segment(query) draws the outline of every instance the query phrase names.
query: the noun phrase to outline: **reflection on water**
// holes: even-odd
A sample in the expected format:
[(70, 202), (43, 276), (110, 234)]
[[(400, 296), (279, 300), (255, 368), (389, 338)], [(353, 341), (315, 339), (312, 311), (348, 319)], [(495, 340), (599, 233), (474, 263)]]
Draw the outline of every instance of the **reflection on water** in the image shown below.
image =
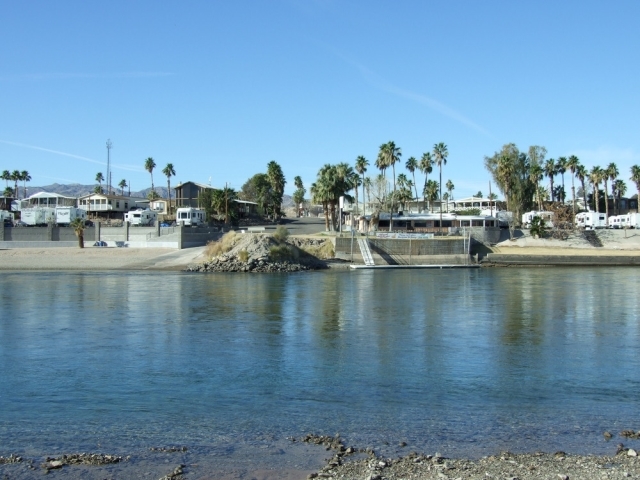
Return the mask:
[(633, 428), (638, 409), (640, 333), (638, 324), (637, 269), (566, 269), (503, 269), (439, 271), (334, 272), (293, 275), (198, 275), (179, 273), (6, 273), (0, 281), (3, 298), (0, 332), (0, 443), (13, 451), (106, 445), (188, 444), (211, 445), (238, 442), (260, 435), (294, 436), (309, 432), (344, 435), (352, 443), (384, 447), (384, 442), (407, 441), (414, 449), (445, 451), (449, 454), (480, 455), (507, 448), (514, 450), (565, 450), (583, 453), (610, 451), (602, 440), (601, 431)]

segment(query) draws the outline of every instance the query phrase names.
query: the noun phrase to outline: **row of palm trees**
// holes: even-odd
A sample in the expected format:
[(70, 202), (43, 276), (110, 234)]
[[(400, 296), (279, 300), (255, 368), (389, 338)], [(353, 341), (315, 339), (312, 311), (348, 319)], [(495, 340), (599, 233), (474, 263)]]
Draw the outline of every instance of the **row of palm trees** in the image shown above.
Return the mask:
[[(156, 167), (156, 163), (152, 157), (148, 157), (144, 162), (144, 166), (145, 170), (149, 172), (151, 177), (151, 190), (149, 194), (149, 198), (152, 199), (158, 198), (158, 194), (155, 190), (153, 179), (153, 171)], [(168, 193), (169, 207), (169, 212), (173, 211), (172, 210), (171, 201), (171, 195), (170, 178), (176, 175), (175, 169), (172, 163), (168, 163), (162, 171), (162, 172), (167, 178)]]
[[(8, 170), (4, 170), (1, 174), (0, 179), (5, 180), (6, 186), (3, 196), (8, 197), (12, 197), (19, 198), (18, 182), (23, 182), (23, 198), (26, 198), (27, 194), (26, 189), (26, 182), (31, 181), (31, 177), (28, 171), (23, 171), (15, 170), (11, 172)], [(9, 180), (14, 182), (14, 189), (11, 189), (8, 184)]]
[[(400, 162), (402, 151), (392, 140), (380, 145), (375, 165), (380, 172), (377, 179), (364, 176), (371, 163), (363, 156), (358, 156), (355, 161), (355, 168), (343, 162), (336, 165), (325, 164), (318, 173), (316, 181), (311, 186), (310, 191), (314, 202), (322, 204), (325, 215), (325, 223), (327, 230), (331, 228), (336, 229), (336, 207), (341, 196), (352, 202), (352, 197), (347, 193), (353, 190), (355, 194), (356, 212), (358, 211), (358, 187), (362, 186), (362, 196), (365, 207), (363, 213), (366, 214), (365, 187), (369, 196), (369, 204), (371, 205), (370, 193), (375, 184), (387, 186), (386, 172), (391, 167), (393, 178), (393, 192), (388, 196), (385, 189), (378, 199), (378, 207), (387, 204), (390, 214), (389, 228), (391, 232), (393, 221), (393, 212), (398, 204), (404, 208), (406, 202), (419, 198), (415, 173), (417, 169), (425, 175), (422, 191), (424, 199), (429, 199), (431, 208), (433, 211), (433, 202), (439, 198), (443, 201), (442, 188), (442, 166), (447, 164), (448, 148), (443, 142), (434, 144), (433, 151), (424, 153), (419, 162), (415, 157), (411, 157), (405, 162), (405, 167), (411, 175), (412, 180), (404, 173), (396, 174), (395, 165)], [(429, 180), (428, 175), (433, 172), (434, 164), (439, 168), (440, 181)], [(449, 180), (446, 185), (447, 190), (446, 199), (452, 198), (452, 192), (456, 186)], [(379, 215), (377, 209), (374, 215)], [(442, 216), (442, 207), (439, 214)]]

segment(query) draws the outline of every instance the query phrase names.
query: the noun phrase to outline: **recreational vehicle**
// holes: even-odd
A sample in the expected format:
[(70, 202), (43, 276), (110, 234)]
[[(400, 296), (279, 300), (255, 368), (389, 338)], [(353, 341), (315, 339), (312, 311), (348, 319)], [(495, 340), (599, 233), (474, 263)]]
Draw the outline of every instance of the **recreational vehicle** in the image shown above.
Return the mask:
[(640, 213), (629, 213), (625, 216), (628, 217), (628, 223), (627, 228), (636, 228), (634, 229), (640, 228)]
[(205, 212), (204, 210), (191, 207), (184, 207), (182, 208), (178, 208), (176, 214), (176, 221), (178, 225), (192, 226), (201, 225), (205, 223)]
[(55, 223), (58, 225), (68, 225), (72, 223), (76, 218), (80, 218), (81, 220), (85, 221), (87, 216), (85, 210), (74, 207), (67, 206), (55, 207)]
[(533, 220), (536, 216), (541, 218), (544, 222), (546, 227), (551, 228), (553, 227), (553, 212), (543, 211), (531, 211), (523, 214), (522, 217), (522, 224), (524, 228), (530, 228), (531, 224)]
[(603, 228), (607, 228), (608, 224), (607, 219), (607, 215), (604, 213), (590, 211), (588, 212), (584, 212), (577, 214), (575, 218), (576, 226), (579, 228), (583, 228), (587, 230), (590, 230)]
[(42, 225), (46, 225), (50, 223), (55, 223), (56, 215), (55, 208), (45, 207), (39, 207), (35, 208), (30, 208), (21, 210), (21, 221), (30, 226)]
[(143, 226), (153, 226), (157, 218), (157, 213), (148, 209), (144, 210), (138, 209), (125, 213), (124, 217), (124, 221), (128, 222), (132, 225)]
[(5, 223), (13, 223), (14, 218), (14, 214), (10, 212), (2, 210), (0, 210), (0, 223), (4, 224)]

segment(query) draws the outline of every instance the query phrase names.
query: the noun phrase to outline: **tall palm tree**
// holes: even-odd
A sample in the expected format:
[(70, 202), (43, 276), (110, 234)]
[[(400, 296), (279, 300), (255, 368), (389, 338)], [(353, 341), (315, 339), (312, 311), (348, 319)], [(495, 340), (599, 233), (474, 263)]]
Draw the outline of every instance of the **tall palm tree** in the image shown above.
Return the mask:
[(578, 166), (580, 165), (578, 157), (572, 154), (567, 161), (566, 166), (570, 171), (572, 175), (571, 180), (572, 178), (572, 196), (573, 212), (574, 218), (576, 213), (576, 207), (575, 192), (574, 179)]
[(21, 175), (21, 181), (23, 181), (23, 194), (24, 192), (23, 198), (27, 198), (26, 182), (27, 182), (31, 181), (31, 177), (28, 171), (27, 172), (26, 170), (21, 172), (20, 177)]
[(151, 177), (151, 191), (155, 191), (153, 179), (153, 171), (156, 166), (156, 164), (153, 158), (152, 157), (148, 157), (144, 162), (144, 166), (145, 170), (149, 172)]
[(372, 181), (371, 177), (365, 177), (363, 181), (363, 190), (366, 190), (367, 196), (367, 203), (371, 204), (371, 195)]
[(594, 192), (594, 197), (595, 209), (596, 213), (599, 213), (599, 183), (603, 180), (604, 174), (602, 169), (598, 166), (594, 166), (589, 174), (589, 181), (593, 184)]
[(634, 182), (636, 184), (638, 201), (640, 202), (640, 166), (636, 165), (634, 165), (630, 168), (631, 174), (630, 180)]
[(11, 174), (9, 170), (4, 170), (1, 175), (0, 178), (6, 182), (6, 188), (8, 188), (8, 181), (12, 180)]
[(589, 208), (587, 202), (587, 197), (585, 181), (588, 177), (588, 173), (586, 167), (579, 163), (575, 170), (575, 176), (580, 180), (583, 193), (584, 208), (588, 210)]
[(122, 179), (119, 183), (118, 185), (121, 189), (121, 195), (124, 196), (124, 188), (128, 187), (127, 186), (127, 181), (124, 179)]
[(620, 179), (616, 179), (613, 183), (612, 188), (613, 190), (614, 200), (617, 196), (618, 200), (618, 210), (620, 204), (619, 202), (622, 196), (626, 194), (627, 187), (624, 181)]
[[(455, 188), (455, 187), (452, 181), (449, 179), (446, 184), (446, 186), (448, 193), (448, 200), (453, 200), (452, 192)], [(447, 203), (447, 213), (449, 212), (448, 201)]]
[(550, 189), (551, 201), (554, 202), (555, 200), (553, 188), (553, 179), (557, 172), (557, 168), (554, 158), (549, 158), (544, 165), (544, 170), (545, 174), (549, 177), (550, 183)]
[(367, 170), (369, 163), (367, 159), (363, 156), (357, 156), (355, 164), (355, 171), (362, 176), (362, 180), (363, 194), (362, 193), (363, 201), (363, 215), (366, 215), (365, 189), (365, 179), (364, 175)]
[(11, 180), (14, 181), (14, 192), (16, 196), (16, 200), (17, 199), (19, 198), (18, 183), (21, 179), (21, 172), (17, 170), (15, 170), (11, 172)]
[(285, 185), (287, 183), (281, 167), (276, 161), (272, 160), (267, 165), (267, 176), (273, 192), (273, 204), (274, 221), (281, 216), (281, 208)]
[(101, 185), (102, 181), (104, 181), (104, 177), (102, 173), (100, 172), (99, 171), (96, 175), (95, 179), (99, 184), (99, 192), (102, 193), (103, 191)]
[(171, 199), (171, 195), (170, 180), (171, 176), (175, 176), (176, 174), (174, 167), (172, 163), (168, 163), (162, 171), (163, 174), (167, 177), (168, 187), (168, 191), (169, 209), (168, 213), (170, 214), (172, 210)]
[(85, 222), (80, 218), (78, 217), (71, 221), (70, 226), (74, 231), (78, 239), (79, 244), (79, 248), (84, 248), (84, 234)]
[(434, 144), (433, 151), (433, 155), (435, 163), (439, 168), (439, 184), (440, 192), (439, 190), (440, 202), (440, 228), (442, 228), (442, 165), (447, 163), (448, 151), (447, 146), (443, 142), (439, 142), (441, 143)]
[(394, 141), (390, 141), (382, 145), (381, 144), (378, 157), (380, 165), (384, 166), (384, 170), (390, 166), (392, 167), (393, 173), (393, 185), (392, 204), (390, 210), (390, 216), (389, 231), (392, 232), (393, 220), (393, 211), (394, 207), (393, 202), (396, 196), (396, 187), (395, 164), (400, 161), (401, 149), (395, 145)]
[(415, 157), (411, 157), (406, 161), (405, 166), (410, 173), (412, 174), (414, 187), (415, 189), (415, 198), (417, 204), (418, 199), (417, 186), (415, 178), (415, 170), (419, 168), (418, 163), (418, 162)]
[[(613, 184), (618, 175), (619, 175), (619, 171), (615, 163), (610, 163), (604, 171), (603, 179), (605, 188), (605, 202), (607, 217), (607, 219), (609, 214), (608, 207), (608, 189), (607, 180), (611, 180), (612, 184), (612, 190), (613, 188)], [(613, 193), (614, 213), (616, 206), (616, 197)]]
[(425, 175), (425, 179), (423, 189), (423, 197), (427, 187), (428, 176), (433, 170), (433, 159), (430, 152), (427, 152), (422, 155), (419, 165), (419, 170)]
[(564, 174), (567, 168), (567, 157), (559, 157), (556, 164), (556, 171), (561, 175), (562, 181), (562, 188), (559, 200), (564, 204), (566, 196), (564, 185)]
[(536, 188), (536, 197), (538, 205), (538, 210), (543, 211), (542, 202), (540, 184), (540, 182), (544, 176), (544, 169), (539, 163), (535, 163), (530, 166), (529, 172), (529, 177), (531, 181), (535, 184)]
[(425, 198), (429, 200), (430, 211), (433, 212), (433, 205), (434, 201), (438, 198), (438, 193), (440, 188), (439, 183), (433, 180), (428, 180), (424, 193)]

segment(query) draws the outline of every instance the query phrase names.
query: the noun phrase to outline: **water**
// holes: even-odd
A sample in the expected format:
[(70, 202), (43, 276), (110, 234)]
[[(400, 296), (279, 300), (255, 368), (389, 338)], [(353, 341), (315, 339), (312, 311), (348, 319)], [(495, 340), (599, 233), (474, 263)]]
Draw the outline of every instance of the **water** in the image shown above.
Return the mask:
[[(137, 452), (141, 465), (150, 446), (185, 445), (193, 455), (217, 459), (206, 468), (258, 469), (292, 461), (291, 467), (310, 470), (314, 461), (290, 454), (286, 437), (307, 433), (340, 434), (348, 444), (375, 448), (387, 456), (417, 451), (476, 457), (508, 449), (513, 451), (562, 450), (574, 453), (615, 453), (615, 445), (605, 441), (601, 433), (640, 428), (636, 418), (640, 401), (640, 329), (636, 288), (640, 274), (636, 268), (350, 271), (284, 275), (201, 275), (171, 272), (3, 273), (0, 283), (3, 294), (0, 331), (0, 455), (19, 453), (33, 457), (81, 451)], [(401, 441), (408, 443), (406, 451), (398, 448)]]

